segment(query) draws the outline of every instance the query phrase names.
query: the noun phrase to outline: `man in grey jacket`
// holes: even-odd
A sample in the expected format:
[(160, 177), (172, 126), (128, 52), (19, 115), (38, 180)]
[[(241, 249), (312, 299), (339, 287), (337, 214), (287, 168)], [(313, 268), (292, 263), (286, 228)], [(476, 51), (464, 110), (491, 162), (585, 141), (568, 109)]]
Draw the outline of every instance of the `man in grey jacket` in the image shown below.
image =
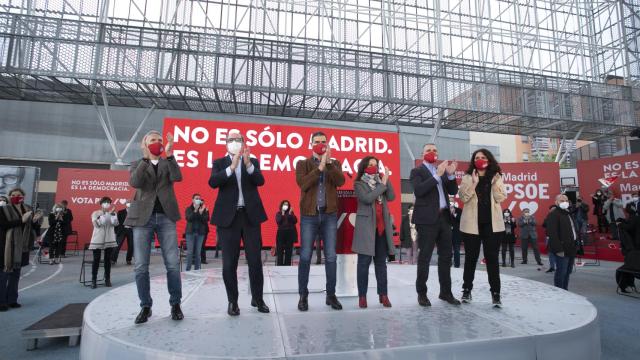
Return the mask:
[(521, 264), (527, 264), (528, 252), (528, 247), (531, 246), (533, 250), (536, 262), (539, 266), (543, 265), (540, 255), (539, 248), (537, 242), (536, 221), (529, 209), (525, 208), (522, 213), (522, 215), (518, 220), (517, 224), (520, 229), (520, 234), (522, 254), (522, 260)]
[[(167, 136), (167, 143), (163, 146), (162, 134), (154, 130), (146, 134), (142, 140), (141, 147), (143, 158), (133, 162), (130, 166), (130, 178), (129, 183), (136, 191), (124, 225), (133, 227), (135, 260), (135, 276), (137, 289), (140, 300), (141, 310), (135, 320), (136, 324), (145, 323), (151, 315), (152, 299), (150, 293), (149, 265), (151, 248), (155, 233), (161, 246), (162, 254), (167, 273), (167, 285), (170, 296), (171, 316), (172, 320), (182, 320), (184, 316), (180, 308), (181, 296), (181, 285), (176, 228), (176, 222), (181, 218), (173, 187), (174, 183), (182, 180), (181, 170), (173, 156), (173, 137), (170, 132)], [(165, 151), (166, 159), (160, 156)]]

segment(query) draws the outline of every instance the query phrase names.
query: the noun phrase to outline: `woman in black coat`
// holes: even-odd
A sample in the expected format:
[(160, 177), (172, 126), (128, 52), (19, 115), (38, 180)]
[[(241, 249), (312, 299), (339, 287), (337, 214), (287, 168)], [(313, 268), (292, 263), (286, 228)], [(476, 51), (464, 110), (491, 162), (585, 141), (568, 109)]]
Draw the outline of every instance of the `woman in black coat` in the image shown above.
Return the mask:
[(297, 229), (296, 231), (297, 218), (294, 213), (288, 200), (283, 200), (280, 205), (279, 210), (276, 214), (276, 222), (278, 226), (276, 241), (276, 255), (277, 259), (276, 264), (278, 266), (290, 266), (291, 264), (293, 245), (297, 240)]
[(505, 235), (502, 239), (502, 266), (506, 267), (506, 253), (507, 247), (509, 250), (511, 267), (515, 269), (514, 254), (514, 246), (516, 241), (515, 230), (517, 226), (516, 221), (513, 217), (511, 212), (508, 208), (503, 210), (503, 215), (505, 226)]
[(598, 231), (601, 233), (608, 233), (608, 223), (605, 216), (604, 211), (604, 204), (607, 199), (606, 195), (599, 188), (592, 197), (592, 202), (594, 206), (593, 213), (597, 217), (598, 227)]

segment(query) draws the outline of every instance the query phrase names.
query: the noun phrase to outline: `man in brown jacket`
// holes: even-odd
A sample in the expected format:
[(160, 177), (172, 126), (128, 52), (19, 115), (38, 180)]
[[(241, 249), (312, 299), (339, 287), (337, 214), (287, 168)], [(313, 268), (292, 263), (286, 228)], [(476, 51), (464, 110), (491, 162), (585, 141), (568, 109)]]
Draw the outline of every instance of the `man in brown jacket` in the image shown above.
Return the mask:
[(319, 231), (324, 242), (326, 282), (326, 304), (339, 311), (342, 307), (335, 294), (336, 280), (336, 246), (337, 224), (337, 188), (345, 184), (345, 178), (338, 163), (331, 159), (331, 151), (327, 144), (327, 136), (321, 132), (317, 132), (312, 135), (311, 143), (313, 152), (311, 157), (296, 164), (296, 181), (301, 190), (301, 201), (300, 205), (301, 219), (301, 247), (298, 273), (299, 291), (300, 299), (298, 305), (300, 311), (308, 311), (308, 283), (313, 243)]

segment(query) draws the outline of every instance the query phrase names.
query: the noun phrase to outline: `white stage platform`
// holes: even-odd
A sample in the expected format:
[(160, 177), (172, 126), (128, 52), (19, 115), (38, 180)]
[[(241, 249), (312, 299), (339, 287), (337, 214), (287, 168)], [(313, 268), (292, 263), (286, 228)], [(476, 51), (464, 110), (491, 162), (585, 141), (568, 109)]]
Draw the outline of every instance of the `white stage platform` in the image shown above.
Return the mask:
[[(271, 314), (261, 314), (251, 307), (246, 266), (239, 269), (241, 316), (228, 317), (226, 296), (220, 269), (183, 273), (183, 321), (171, 321), (165, 277), (153, 277), (151, 287), (154, 302), (153, 315), (147, 324), (134, 325), (139, 303), (134, 282), (114, 289), (92, 301), (84, 313), (80, 360), (173, 359), (362, 359), (462, 359), (523, 360), (566, 359), (599, 360), (601, 351), (597, 309), (583, 297), (538, 282), (502, 275), (502, 309), (492, 308), (485, 272), (477, 272), (472, 304), (453, 306), (438, 300), (437, 267), (431, 267), (428, 294), (433, 306), (426, 309), (418, 306), (414, 283), (416, 266), (389, 264), (388, 269), (389, 295), (393, 308), (384, 308), (378, 303), (372, 265), (369, 284), (368, 309), (358, 309), (357, 297), (340, 298), (344, 308), (341, 312), (332, 310), (324, 304), (324, 266), (311, 266), (309, 311), (304, 313), (297, 311), (297, 267), (265, 267), (265, 300), (271, 310)], [(462, 269), (451, 269), (455, 297), (460, 297)]]

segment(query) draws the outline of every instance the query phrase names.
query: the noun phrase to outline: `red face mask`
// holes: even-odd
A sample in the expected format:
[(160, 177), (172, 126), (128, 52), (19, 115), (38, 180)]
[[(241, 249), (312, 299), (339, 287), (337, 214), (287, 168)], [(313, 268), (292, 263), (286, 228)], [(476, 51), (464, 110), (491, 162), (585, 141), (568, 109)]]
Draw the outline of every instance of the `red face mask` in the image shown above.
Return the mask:
[(487, 161), (483, 159), (478, 159), (474, 161), (475, 168), (481, 170), (483, 170), (487, 168), (489, 164), (488, 161)]
[(436, 162), (438, 158), (437, 153), (433, 152), (429, 152), (424, 155), (424, 161), (425, 161), (429, 163), (434, 163)]
[(16, 195), (18, 196), (12, 196), (10, 199), (11, 203), (15, 205), (21, 204), (24, 198), (24, 197), (20, 195)]
[(163, 145), (164, 144), (157, 142), (159, 143), (153, 143), (148, 145), (148, 148), (151, 154), (152, 154), (155, 156), (160, 156), (164, 150)]
[(319, 155), (323, 155), (326, 152), (327, 146), (326, 144), (319, 143), (315, 145), (314, 145), (312, 149), (313, 149), (313, 152)]
[(364, 169), (364, 171), (365, 173), (371, 175), (376, 175), (374, 174), (378, 173), (378, 167), (376, 166), (369, 166)]

